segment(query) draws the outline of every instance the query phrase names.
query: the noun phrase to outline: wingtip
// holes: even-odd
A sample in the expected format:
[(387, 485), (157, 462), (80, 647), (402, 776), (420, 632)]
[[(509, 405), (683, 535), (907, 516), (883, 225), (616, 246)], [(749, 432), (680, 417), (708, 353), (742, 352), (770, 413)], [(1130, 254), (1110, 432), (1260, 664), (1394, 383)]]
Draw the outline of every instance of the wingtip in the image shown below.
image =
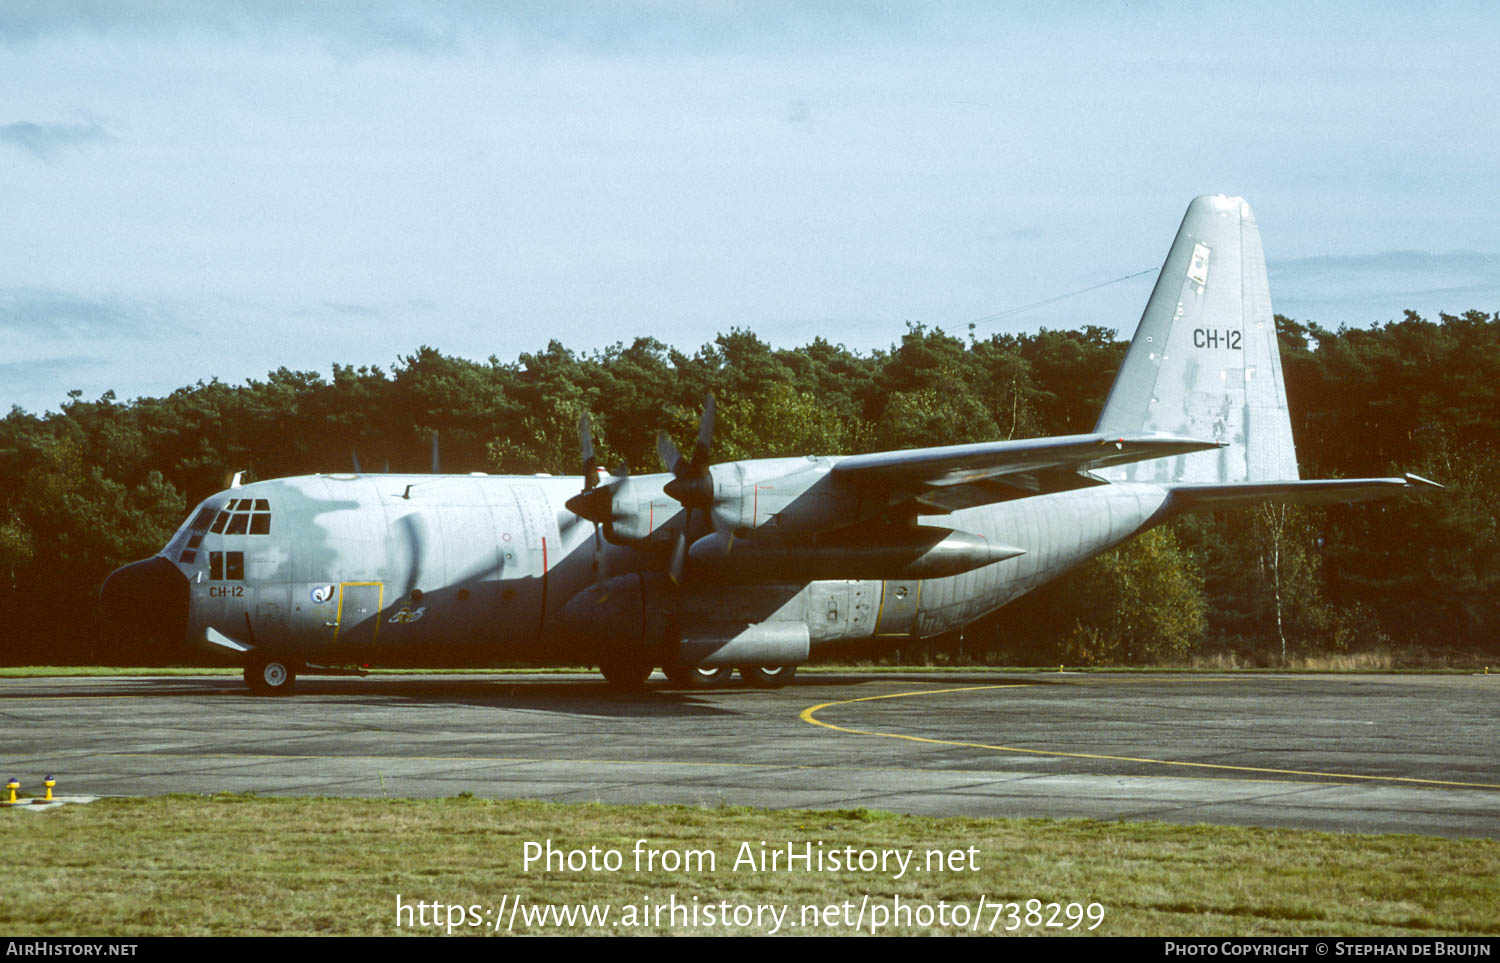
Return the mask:
[(1429, 488), (1439, 490), (1446, 490), (1446, 486), (1426, 478), (1410, 473), (1405, 473), (1404, 478), (1409, 486), (1419, 488)]

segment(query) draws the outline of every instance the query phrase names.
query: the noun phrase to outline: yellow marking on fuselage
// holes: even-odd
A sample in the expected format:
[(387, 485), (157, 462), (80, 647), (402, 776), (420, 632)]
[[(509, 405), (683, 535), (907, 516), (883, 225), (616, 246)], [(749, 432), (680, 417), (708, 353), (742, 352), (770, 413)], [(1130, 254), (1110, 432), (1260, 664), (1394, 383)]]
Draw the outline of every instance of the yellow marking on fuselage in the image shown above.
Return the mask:
[(344, 597), (344, 592), (347, 587), (363, 587), (376, 586), (379, 591), (376, 609), (373, 616), (373, 630), (370, 642), (372, 646), (377, 642), (381, 613), (383, 609), (383, 582), (363, 581), (359, 582), (340, 582), (339, 597), (336, 614), (336, 623), (334, 635), (332, 641), (336, 643), (342, 631), (342, 612)]
[(882, 580), (881, 598), (871, 637), (888, 638), (907, 637), (913, 635), (920, 613), (920, 600), (923, 580), (916, 580), (916, 596), (912, 613), (912, 620), (910, 628), (903, 632), (881, 633), (880, 628), (885, 599), (889, 584), (889, 580)]

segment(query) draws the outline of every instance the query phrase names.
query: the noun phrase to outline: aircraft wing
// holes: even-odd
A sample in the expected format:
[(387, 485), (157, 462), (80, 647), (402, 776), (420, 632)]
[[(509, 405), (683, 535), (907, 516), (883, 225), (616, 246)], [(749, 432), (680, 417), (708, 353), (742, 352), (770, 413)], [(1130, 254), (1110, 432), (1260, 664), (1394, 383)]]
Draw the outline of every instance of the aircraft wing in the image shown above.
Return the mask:
[(1444, 489), (1442, 485), (1412, 474), (1397, 478), (1327, 479), (1275, 482), (1250, 482), (1215, 484), (1178, 484), (1171, 487), (1171, 504), (1177, 511), (1190, 512), (1216, 511), (1264, 503), (1286, 503), (1316, 505), (1347, 503)]
[(831, 476), (842, 483), (884, 490), (892, 502), (915, 500), (919, 511), (942, 513), (982, 504), (1103, 483), (1080, 473), (1105, 467), (1222, 447), (1220, 443), (1172, 436), (1114, 437), (1100, 434), (1002, 441), (865, 454), (841, 458), (831, 467)]

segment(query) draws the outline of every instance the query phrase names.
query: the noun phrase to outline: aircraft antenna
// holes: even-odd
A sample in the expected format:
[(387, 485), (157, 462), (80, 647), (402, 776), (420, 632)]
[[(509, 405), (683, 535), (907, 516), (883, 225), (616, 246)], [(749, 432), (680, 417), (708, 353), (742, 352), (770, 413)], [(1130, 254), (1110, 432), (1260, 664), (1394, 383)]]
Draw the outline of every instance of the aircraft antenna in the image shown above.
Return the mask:
[(1154, 267), (1069, 292), (979, 318), (968, 323), (970, 327), (986, 324), (1067, 299), (1072, 297), (1159, 271), (1161, 268)]

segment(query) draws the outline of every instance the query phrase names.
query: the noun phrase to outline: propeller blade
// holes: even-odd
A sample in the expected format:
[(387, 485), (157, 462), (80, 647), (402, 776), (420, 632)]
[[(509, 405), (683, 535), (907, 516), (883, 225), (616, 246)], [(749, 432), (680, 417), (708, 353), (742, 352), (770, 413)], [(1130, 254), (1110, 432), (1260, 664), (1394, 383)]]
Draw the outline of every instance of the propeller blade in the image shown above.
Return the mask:
[(351, 449), (351, 454), (354, 474), (362, 474), (360, 462), (357, 454), (357, 450)]
[(658, 450), (664, 462), (675, 477), (663, 486), (663, 491), (684, 507), (682, 526), (675, 538), (667, 573), (674, 584), (681, 585), (684, 578), (690, 540), (693, 510), (702, 509), (712, 528), (712, 511), (714, 503), (714, 481), (710, 467), (716, 408), (714, 397), (710, 391), (706, 396), (691, 459), (683, 459), (665, 432), (658, 436)]
[(691, 465), (694, 470), (706, 470), (710, 456), (715, 422), (715, 399), (711, 392), (706, 395), (704, 411), (700, 420), (699, 431), (697, 436)]
[(592, 521), (596, 527), (596, 545), (598, 540), (598, 526), (612, 522), (613, 502), (613, 490), (608, 486), (600, 487), (597, 459), (588, 415), (585, 411), (580, 417), (579, 424), (583, 479), (583, 490), (566, 501), (565, 507), (579, 517)]
[(437, 429), (432, 429), (431, 434), (431, 472), (434, 474), (440, 474), (439, 442), (439, 435)]
[(607, 586), (609, 578), (607, 548), (601, 535), (600, 525), (596, 524), (594, 535), (594, 549), (592, 562), (595, 572), (598, 595), (597, 604), (603, 604), (608, 600), (609, 594)]
[(680, 453), (666, 432), (662, 431), (658, 433), (657, 450), (666, 470), (676, 474), (678, 465), (682, 462)]
[(683, 580), (684, 571), (687, 555), (686, 525), (677, 534), (668, 568), (668, 574), (674, 584), (681, 585)]
[(584, 412), (580, 418), (581, 453), (583, 466), (584, 486), (586, 492), (594, 488), (598, 484), (597, 469), (597, 460), (591, 434), (588, 413)]

